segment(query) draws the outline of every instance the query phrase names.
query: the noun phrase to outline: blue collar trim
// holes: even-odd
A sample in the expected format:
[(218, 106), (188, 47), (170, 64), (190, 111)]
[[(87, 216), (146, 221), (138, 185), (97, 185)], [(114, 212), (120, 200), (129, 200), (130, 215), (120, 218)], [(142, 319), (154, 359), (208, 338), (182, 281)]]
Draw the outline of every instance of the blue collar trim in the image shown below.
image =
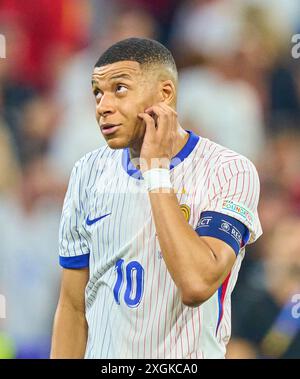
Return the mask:
[[(199, 141), (200, 137), (192, 132), (193, 131), (186, 130), (189, 134), (188, 140), (182, 149), (178, 153), (176, 156), (171, 159), (170, 166), (170, 170), (174, 168), (190, 155), (193, 150)], [(142, 179), (142, 175), (139, 169), (136, 168), (131, 161), (130, 158), (129, 148), (124, 148), (122, 154), (122, 165), (127, 174), (132, 177), (136, 179)]]

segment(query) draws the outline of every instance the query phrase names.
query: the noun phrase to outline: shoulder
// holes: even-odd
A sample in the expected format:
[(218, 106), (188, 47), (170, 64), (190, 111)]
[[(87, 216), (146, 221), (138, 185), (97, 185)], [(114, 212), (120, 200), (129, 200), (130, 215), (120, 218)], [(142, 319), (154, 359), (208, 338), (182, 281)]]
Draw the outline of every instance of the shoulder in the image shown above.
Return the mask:
[(118, 150), (112, 150), (106, 145), (98, 149), (92, 151), (86, 154), (75, 163), (73, 167), (72, 171), (70, 175), (66, 199), (73, 198), (79, 198), (83, 200), (87, 198), (87, 190), (94, 186), (97, 177), (101, 177), (103, 172), (106, 168), (110, 167), (110, 173), (112, 165), (116, 162), (122, 151)]
[(73, 171), (80, 172), (80, 177), (85, 176), (94, 171), (98, 169), (105, 164), (107, 164), (111, 161), (115, 161), (120, 154), (120, 150), (115, 150), (111, 149), (106, 145), (101, 147), (86, 154), (76, 162), (73, 168)]
[(225, 177), (232, 177), (246, 172), (250, 172), (254, 175), (258, 177), (256, 168), (252, 161), (246, 157), (232, 150), (210, 140), (206, 138), (201, 138), (201, 142), (198, 149), (197, 153), (204, 162), (204, 165), (208, 166), (211, 175), (217, 175), (221, 172)]

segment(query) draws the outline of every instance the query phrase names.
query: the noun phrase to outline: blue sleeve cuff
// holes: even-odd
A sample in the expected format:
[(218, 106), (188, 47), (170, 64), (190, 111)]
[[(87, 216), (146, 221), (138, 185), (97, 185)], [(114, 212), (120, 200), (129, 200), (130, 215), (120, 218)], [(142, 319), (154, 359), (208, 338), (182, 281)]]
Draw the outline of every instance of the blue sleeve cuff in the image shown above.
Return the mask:
[(59, 261), (60, 265), (64, 268), (70, 268), (77, 269), (82, 268), (89, 267), (89, 258), (90, 254), (89, 253), (87, 254), (75, 256), (71, 256), (67, 257), (59, 256)]
[(208, 236), (216, 238), (221, 240), (228, 244), (234, 250), (236, 255), (238, 254), (241, 248), (248, 242), (250, 235), (248, 228), (242, 223), (238, 220), (225, 214), (217, 212), (211, 211), (206, 211), (201, 213), (200, 219), (196, 227), (196, 231), (199, 236)]

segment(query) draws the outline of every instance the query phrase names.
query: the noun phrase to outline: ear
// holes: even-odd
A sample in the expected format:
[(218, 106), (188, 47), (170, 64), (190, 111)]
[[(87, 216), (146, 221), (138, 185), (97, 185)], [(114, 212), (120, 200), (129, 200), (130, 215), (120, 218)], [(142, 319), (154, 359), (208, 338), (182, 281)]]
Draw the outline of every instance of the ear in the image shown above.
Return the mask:
[(174, 84), (172, 80), (168, 79), (169, 80), (164, 80), (161, 84), (161, 93), (162, 101), (169, 105), (175, 104), (176, 100), (176, 89)]

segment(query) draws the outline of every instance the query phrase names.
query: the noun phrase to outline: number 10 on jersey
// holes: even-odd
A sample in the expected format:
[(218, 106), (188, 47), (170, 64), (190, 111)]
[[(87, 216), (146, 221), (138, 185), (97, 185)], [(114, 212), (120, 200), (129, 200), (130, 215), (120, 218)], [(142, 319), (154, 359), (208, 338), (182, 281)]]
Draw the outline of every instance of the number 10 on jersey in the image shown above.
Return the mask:
[(127, 306), (132, 308), (137, 307), (140, 303), (143, 295), (144, 287), (144, 269), (139, 262), (135, 261), (131, 261), (127, 265), (122, 258), (116, 262), (115, 269), (117, 277), (113, 292), (114, 292), (114, 297), (117, 304), (120, 304), (120, 299), (121, 291), (124, 285), (125, 285), (124, 301)]

